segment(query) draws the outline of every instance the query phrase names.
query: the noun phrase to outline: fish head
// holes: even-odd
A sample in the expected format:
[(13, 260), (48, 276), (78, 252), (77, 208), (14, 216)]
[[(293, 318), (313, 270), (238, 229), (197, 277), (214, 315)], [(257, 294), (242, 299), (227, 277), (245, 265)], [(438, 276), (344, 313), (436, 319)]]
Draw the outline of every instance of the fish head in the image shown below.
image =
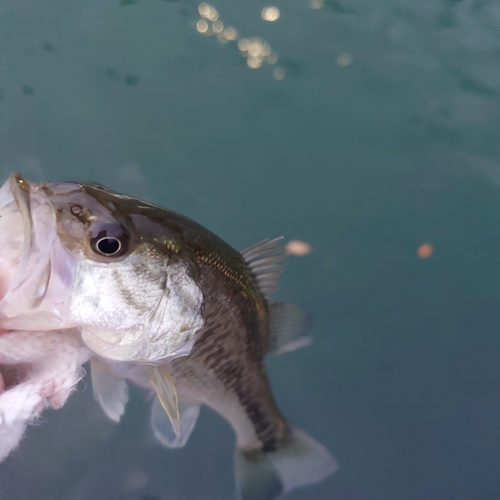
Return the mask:
[(196, 333), (203, 325), (203, 295), (195, 280), (190, 263), (171, 252), (165, 243), (169, 230), (159, 217), (151, 217), (155, 207), (139, 200), (118, 194), (101, 186), (75, 183), (31, 183), (14, 173), (0, 190), (0, 274), (2, 278), (0, 293), (0, 328), (45, 330), (79, 327), (84, 341), (91, 350), (105, 358), (121, 361), (155, 362), (188, 354), (194, 342)]

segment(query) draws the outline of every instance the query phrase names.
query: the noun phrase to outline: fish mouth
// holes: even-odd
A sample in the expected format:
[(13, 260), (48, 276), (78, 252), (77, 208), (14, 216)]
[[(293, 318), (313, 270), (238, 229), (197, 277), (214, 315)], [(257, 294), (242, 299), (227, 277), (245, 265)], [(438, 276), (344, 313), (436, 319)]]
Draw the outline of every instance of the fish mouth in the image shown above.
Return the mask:
[(27, 240), (25, 236), (26, 231), (22, 213), (23, 211), (25, 219), (27, 214), (26, 206), (26, 195), (19, 192), (21, 188), (13, 174), (3, 185), (0, 189), (0, 299), (4, 298), (12, 288), (18, 268), (23, 256), (27, 253), (26, 246)]
[(31, 246), (32, 238), (33, 223), (30, 204), (30, 187), (28, 182), (18, 173), (12, 173), (8, 180), (16, 205), (21, 215), (23, 223), (25, 240), (25, 246)]
[[(22, 325), (10, 321), (36, 308), (44, 298), (49, 284), (51, 272), (51, 249), (56, 236), (55, 221), (55, 212), (46, 194), (35, 184), (29, 182), (19, 174), (13, 173), (0, 189), (0, 328), (18, 328)], [(30, 325), (24, 325), (24, 328), (31, 329)]]
[[(34, 227), (31, 210), (30, 201), (30, 187), (28, 182), (18, 173), (12, 173), (8, 181), (11, 189), (15, 204), (21, 216), (24, 238), (20, 261), (18, 265), (18, 269), (16, 274), (20, 274), (27, 267), (29, 258), (33, 248), (33, 233)], [(17, 280), (14, 277), (14, 282), (18, 281), (11, 291), (16, 290), (22, 283), (22, 278), (20, 275)]]

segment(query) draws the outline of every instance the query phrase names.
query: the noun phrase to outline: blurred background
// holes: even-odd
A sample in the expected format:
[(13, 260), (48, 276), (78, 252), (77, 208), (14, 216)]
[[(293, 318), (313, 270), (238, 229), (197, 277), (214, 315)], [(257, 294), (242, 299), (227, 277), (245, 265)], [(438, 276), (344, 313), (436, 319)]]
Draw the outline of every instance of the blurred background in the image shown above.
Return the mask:
[[(34, 179), (96, 181), (114, 189), (164, 205), (199, 221), (239, 249), (267, 237), (284, 236), (292, 252), (276, 298), (304, 305), (315, 318), (313, 346), (267, 360), (274, 393), (285, 415), (331, 449), (341, 464), (337, 475), (321, 484), (291, 493), (289, 500), (433, 500), (498, 499), (500, 492), (500, 338), (497, 331), (500, 320), (500, 3), (493, 0), (217, 0), (214, 4), (153, 0), (0, 0), (0, 167), (3, 181), (12, 170)], [(220, 418), (205, 409), (185, 449), (168, 451), (156, 444), (148, 426), (148, 406), (140, 391), (135, 391), (119, 426), (106, 420), (84, 380), (62, 410), (45, 412), (39, 425), (30, 427), (21, 446), (0, 468), (0, 498), (11, 500), (216, 500), (233, 498), (233, 432)]]

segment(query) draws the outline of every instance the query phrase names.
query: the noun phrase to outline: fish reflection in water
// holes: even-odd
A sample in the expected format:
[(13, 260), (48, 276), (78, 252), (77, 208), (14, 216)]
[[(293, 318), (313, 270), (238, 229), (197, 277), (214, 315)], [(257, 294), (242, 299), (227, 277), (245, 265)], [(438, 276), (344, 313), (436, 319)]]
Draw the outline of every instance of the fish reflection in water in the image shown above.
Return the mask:
[[(243, 500), (271, 500), (298, 486), (320, 481), (336, 470), (336, 461), (323, 446), (289, 423), (279, 410), (270, 391), (264, 361), (266, 354), (291, 351), (309, 343), (307, 317), (298, 306), (271, 302), (286, 252), (279, 239), (267, 240), (238, 252), (204, 227), (177, 213), (99, 186), (74, 183), (44, 183), (38, 186), (13, 173), (0, 191), (0, 269), (1, 276), (0, 325), (11, 336), (22, 334), (28, 343), (30, 329), (39, 338), (61, 335), (80, 342), (82, 364), (90, 356), (93, 392), (108, 417), (117, 422), (124, 412), (128, 396), (128, 381), (155, 392), (150, 419), (155, 436), (168, 448), (184, 447), (194, 427), (202, 404), (209, 406), (229, 422), (236, 434), (235, 468), (238, 486)], [(52, 402), (59, 380), (55, 375), (45, 397)], [(77, 374), (81, 366), (73, 362), (67, 372)], [(36, 377), (36, 370), (27, 369), (25, 377)], [(1, 397), (15, 389), (15, 383)]]

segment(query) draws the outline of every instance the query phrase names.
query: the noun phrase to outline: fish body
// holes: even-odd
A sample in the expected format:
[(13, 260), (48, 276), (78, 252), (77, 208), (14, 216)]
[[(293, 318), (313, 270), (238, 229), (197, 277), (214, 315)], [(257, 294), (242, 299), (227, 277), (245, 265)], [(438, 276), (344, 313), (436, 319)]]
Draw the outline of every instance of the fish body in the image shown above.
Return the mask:
[(272, 294), (277, 285), (284, 253), (277, 240), (267, 240), (239, 253), (206, 228), (177, 213), (128, 196), (117, 194), (101, 186), (72, 183), (45, 183), (37, 186), (17, 175), (13, 175), (0, 191), (0, 233), (6, 235), (3, 244), (0, 236), (0, 271), (4, 280), (0, 287), (0, 327), (18, 330), (77, 330), (82, 343), (92, 353), (91, 371), (94, 394), (108, 416), (117, 422), (123, 413), (128, 396), (127, 380), (155, 391), (151, 419), (154, 434), (166, 446), (179, 447), (185, 444), (195, 424), (202, 404), (209, 406), (229, 422), (236, 434), (236, 473), (241, 497), (245, 500), (271, 500), (297, 486), (322, 480), (337, 468), (335, 460), (324, 447), (288, 422), (278, 409), (271, 392), (265, 369), (265, 355), (290, 350), (310, 342), (304, 331), (306, 316), (295, 306), (272, 303)]

